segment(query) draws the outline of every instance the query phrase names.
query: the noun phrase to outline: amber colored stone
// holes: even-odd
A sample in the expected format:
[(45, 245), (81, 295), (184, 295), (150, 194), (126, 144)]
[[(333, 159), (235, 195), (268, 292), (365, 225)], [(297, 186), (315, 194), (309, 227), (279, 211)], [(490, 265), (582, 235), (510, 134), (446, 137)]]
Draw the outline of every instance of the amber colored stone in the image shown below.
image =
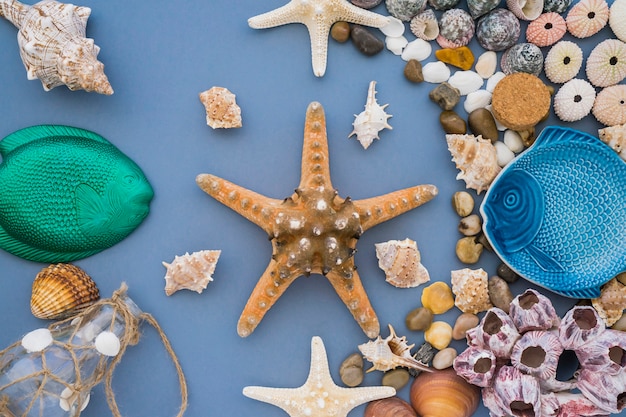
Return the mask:
[(443, 62), (454, 66), (459, 68), (463, 70), (467, 70), (471, 69), (473, 64), (474, 64), (475, 58), (471, 50), (466, 46), (455, 48), (446, 48), (435, 51), (435, 55), (438, 60)]
[(498, 132), (494, 118), (490, 111), (484, 108), (480, 108), (471, 112), (468, 116), (468, 124), (471, 132), (476, 136), (480, 135), (486, 139), (490, 139), (493, 143), (498, 140)]
[(416, 83), (420, 83), (424, 81), (422, 70), (422, 66), (419, 61), (414, 59), (410, 59), (405, 66), (404, 71), (404, 75), (406, 79), (412, 82)]
[(467, 134), (467, 126), (465, 120), (455, 112), (451, 110), (447, 110), (442, 112), (441, 113), (439, 119), (441, 125), (445, 133), (450, 134)]
[(331, 37), (336, 41), (342, 43), (346, 42), (350, 37), (350, 26), (348, 22), (342, 21), (338, 21), (332, 25), (330, 33)]

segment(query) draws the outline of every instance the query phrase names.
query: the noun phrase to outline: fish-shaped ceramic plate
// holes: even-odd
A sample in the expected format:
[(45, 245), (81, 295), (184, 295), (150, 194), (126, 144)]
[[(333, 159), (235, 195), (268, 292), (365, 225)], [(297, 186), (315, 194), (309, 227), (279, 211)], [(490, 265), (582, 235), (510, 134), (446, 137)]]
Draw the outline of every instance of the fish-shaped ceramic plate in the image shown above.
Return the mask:
[(552, 126), (544, 129), (531, 147), (504, 168), (491, 184), (480, 208), (484, 221), (483, 228), (486, 236), (500, 258), (521, 276), (537, 284), (564, 296), (576, 298), (594, 298), (599, 296), (601, 285), (626, 269), (626, 164), (616, 153), (597, 138), (583, 132), (563, 127)]
[(127, 156), (101, 136), (89, 131), (73, 127), (53, 125), (41, 125), (23, 129), (13, 133), (0, 141), (0, 154), (3, 158), (0, 167), (0, 248), (26, 259), (47, 263), (68, 262), (92, 255), (119, 242), (132, 232), (148, 214), (153, 190), (141, 169)]

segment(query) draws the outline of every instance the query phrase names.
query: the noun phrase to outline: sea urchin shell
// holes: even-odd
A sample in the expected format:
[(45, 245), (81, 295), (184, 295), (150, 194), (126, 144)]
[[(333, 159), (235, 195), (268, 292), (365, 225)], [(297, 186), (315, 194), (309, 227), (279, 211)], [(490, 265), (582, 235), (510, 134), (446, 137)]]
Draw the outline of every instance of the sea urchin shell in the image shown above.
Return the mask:
[(560, 40), (564, 35), (566, 31), (566, 23), (564, 18), (559, 14), (555, 12), (542, 13), (537, 19), (536, 19), (528, 24), (526, 35), (527, 41), (541, 47), (551, 46)]
[(582, 0), (571, 8), (567, 15), (566, 20), (567, 28), (570, 34), (578, 38), (587, 38), (597, 33), (607, 24), (609, 16), (609, 8), (606, 0)]
[(583, 54), (582, 50), (576, 43), (569, 41), (559, 41), (549, 51), (544, 61), (544, 70), (547, 78), (554, 83), (564, 83), (575, 77), (578, 73), (582, 65), (583, 59)]
[(626, 123), (626, 85), (621, 84), (610, 86), (605, 88), (598, 93), (592, 109), (592, 113), (599, 122), (607, 126), (613, 126)]
[(586, 63), (586, 72), (588, 80), (595, 86), (600, 87), (605, 87), (619, 83), (626, 77), (626, 43), (616, 39), (606, 39), (598, 44), (591, 52)]
[(554, 109), (555, 113), (561, 121), (571, 122), (580, 120), (590, 113), (594, 103), (596, 95), (595, 90), (591, 84), (585, 80), (581, 79), (572, 79), (564, 84), (558, 91), (554, 98)]

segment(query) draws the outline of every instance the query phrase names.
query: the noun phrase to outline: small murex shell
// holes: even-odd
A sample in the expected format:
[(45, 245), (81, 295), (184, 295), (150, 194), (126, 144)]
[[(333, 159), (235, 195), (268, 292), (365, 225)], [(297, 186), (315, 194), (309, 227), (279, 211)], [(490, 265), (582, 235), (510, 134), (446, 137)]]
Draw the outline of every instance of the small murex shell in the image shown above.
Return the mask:
[(488, 273), (481, 268), (476, 270), (465, 268), (464, 269), (451, 271), (451, 278), (452, 290), (455, 295), (455, 305), (463, 312), (476, 314), (480, 312), (485, 311), (493, 307), (488, 294)]
[(242, 126), (241, 111), (240, 107), (236, 104), (235, 95), (226, 88), (215, 86), (199, 94), (200, 100), (206, 108), (206, 118), (207, 124), (212, 128), (238, 128)]
[(464, 180), (467, 188), (475, 189), (478, 194), (487, 189), (501, 169), (498, 164), (496, 150), (490, 140), (484, 139), (480, 136), (455, 134), (448, 134), (446, 137), (448, 148), (457, 167), (460, 171), (456, 178)]
[(378, 133), (385, 128), (392, 129), (387, 120), (393, 116), (388, 114), (384, 111), (388, 104), (381, 106), (378, 104), (376, 98), (375, 81), (371, 81), (369, 85), (367, 99), (365, 106), (365, 110), (359, 114), (355, 116), (355, 120), (353, 123), (353, 130), (348, 137), (356, 135), (358, 141), (360, 142), (364, 149), (368, 148), (374, 139), (379, 139)]
[(221, 252), (220, 250), (204, 250), (181, 256), (176, 256), (171, 263), (161, 262), (167, 269), (165, 279), (166, 283), (165, 290), (166, 295), (171, 295), (177, 291), (183, 289), (194, 291), (201, 293), (207, 286), (209, 282), (213, 281), (212, 275), (214, 271)]
[(626, 124), (620, 124), (603, 128), (598, 130), (598, 134), (600, 139), (618, 153), (621, 158), (626, 161)]
[(421, 257), (415, 241), (408, 238), (402, 241), (394, 240), (375, 244), (377, 258), (379, 267), (385, 272), (387, 282), (399, 288), (410, 288), (415, 287), (430, 280), (429, 274), (427, 270), (421, 263)]
[(95, 283), (84, 270), (74, 265), (61, 263), (51, 265), (41, 270), (37, 275), (33, 283), (31, 299), (31, 312), (35, 317), (43, 319), (62, 319), (74, 315), (100, 299), (99, 291)]
[(427, 365), (415, 359), (410, 352), (414, 345), (408, 345), (405, 336), (399, 337), (397, 336), (393, 327), (389, 324), (390, 334), (387, 338), (383, 339), (379, 336), (375, 339), (363, 344), (359, 345), (358, 348), (366, 359), (371, 362), (373, 366), (367, 372), (375, 370), (386, 371), (400, 367), (405, 367), (417, 370), (431, 372)]

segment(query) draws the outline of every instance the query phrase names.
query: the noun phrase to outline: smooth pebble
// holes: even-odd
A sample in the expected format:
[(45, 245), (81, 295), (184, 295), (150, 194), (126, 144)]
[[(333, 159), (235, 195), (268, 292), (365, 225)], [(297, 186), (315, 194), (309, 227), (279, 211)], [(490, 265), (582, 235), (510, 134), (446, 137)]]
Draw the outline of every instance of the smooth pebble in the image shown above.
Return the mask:
[(380, 52), (384, 49), (384, 42), (378, 38), (369, 30), (362, 26), (358, 25), (352, 25), (350, 36), (352, 41), (359, 51), (364, 54), (370, 56), (374, 55)]
[(475, 70), (482, 78), (487, 79), (491, 77), (495, 72), (497, 68), (497, 56), (496, 52), (492, 51), (486, 51), (478, 57), (475, 66)]
[(458, 316), (455, 322), (453, 329), (452, 336), (454, 340), (460, 340), (465, 339), (467, 331), (477, 326), (480, 320), (478, 316), (474, 314), (470, 313), (463, 313)]
[(98, 335), (94, 342), (95, 347), (97, 351), (103, 355), (111, 357), (115, 356), (119, 353), (121, 346), (120, 339), (112, 332), (108, 331), (104, 331)]
[(491, 102), (492, 93), (484, 89), (480, 89), (475, 91), (468, 94), (464, 102), (464, 109), (468, 114), (475, 110), (479, 108), (483, 108), (489, 105)]
[(471, 194), (466, 191), (458, 191), (453, 194), (452, 203), (454, 209), (457, 214), (461, 217), (465, 217), (471, 214), (474, 208), (475, 203), (473, 198)]
[(513, 283), (517, 281), (519, 279), (519, 275), (514, 271), (507, 265), (504, 263), (502, 263), (498, 266), (497, 271), (497, 275), (509, 283)]
[(406, 64), (404, 70), (404, 74), (405, 78), (411, 82), (416, 83), (420, 83), (424, 81), (422, 70), (422, 66), (419, 60), (411, 59)]
[(515, 158), (515, 154), (507, 147), (505, 143), (497, 140), (494, 144), (496, 150), (497, 162), (500, 167), (504, 167)]
[(423, 66), (422, 71), (424, 77), (424, 81), (438, 84), (447, 81), (450, 77), (450, 70), (447, 65), (440, 61), (430, 62)]
[(432, 367), (438, 370), (442, 370), (450, 367), (453, 363), (458, 354), (456, 350), (452, 347), (448, 347), (443, 349), (436, 353), (432, 361)]
[(427, 329), (431, 324), (433, 320), (433, 313), (428, 308), (420, 307), (413, 310), (408, 313), (405, 319), (405, 323), (407, 328), (412, 331), (422, 331)]
[(490, 299), (492, 303), (495, 307), (499, 308), (508, 313), (510, 308), (511, 303), (514, 298), (508, 284), (505, 280), (498, 276), (491, 276), (488, 281), (488, 291)]
[(22, 338), (21, 343), (22, 347), (29, 352), (39, 352), (43, 350), (47, 347), (53, 342), (53, 338), (51, 332), (46, 328), (41, 328), (32, 331), (28, 333)]
[(384, 386), (389, 386), (394, 388), (398, 391), (408, 384), (410, 377), (410, 375), (407, 369), (402, 368), (398, 368), (386, 372), (383, 374), (381, 384)]
[(385, 39), (385, 44), (388, 50), (392, 52), (395, 55), (400, 56), (408, 43), (408, 40), (403, 36), (393, 37), (387, 36)]
[(462, 218), (459, 223), (458, 230), (465, 236), (474, 236), (481, 232), (482, 222), (480, 216), (476, 214), (470, 214), (470, 215)]
[(456, 255), (460, 261), (466, 264), (473, 264), (477, 263), (479, 259), (483, 249), (483, 245), (476, 241), (475, 237), (463, 237), (457, 241), (456, 248)]
[(359, 385), (363, 382), (364, 376), (364, 369), (363, 371), (364, 363), (361, 354), (357, 353), (353, 353), (344, 360), (340, 366), (339, 371), (340, 377), (342, 381), (346, 386), (351, 387), (355, 387)]
[[(494, 117), (495, 124), (498, 131), (504, 131), (508, 129), (508, 128), (501, 123)], [(490, 103), (489, 105), (485, 107), (492, 115), (493, 117), (493, 113), (492, 106)]]
[(447, 80), (450, 84), (458, 89), (461, 95), (466, 95), (472, 92), (476, 91), (481, 88), (484, 82), (483, 78), (475, 72), (470, 70), (464, 71), (457, 71)]
[(504, 133), (503, 140), (505, 144), (512, 152), (517, 153), (521, 152), (524, 148), (524, 144), (521, 137), (519, 133), (511, 129), (507, 129)]
[(404, 61), (408, 61), (412, 59), (415, 59), (419, 61), (422, 61), (426, 59), (430, 56), (432, 51), (432, 47), (430, 43), (422, 39), (417, 38), (406, 45), (401, 55), (401, 57)]
[(333, 24), (331, 28), (330, 34), (333, 39), (338, 42), (343, 43), (350, 39), (350, 26), (348, 22), (340, 21)]
[(622, 317), (616, 322), (611, 326), (611, 329), (621, 331), (626, 332), (626, 315), (622, 315)]
[(500, 71), (495, 73), (490, 77), (487, 80), (486, 86), (486, 90), (493, 93), (493, 89), (494, 90), (496, 85), (507, 75)]
[(392, 16), (388, 16), (389, 23), (381, 28), (380, 29), (383, 34), (389, 37), (398, 37), (403, 35), (405, 30), (405, 25), (401, 20), (397, 18)]
[(452, 110), (445, 110), (440, 113), (439, 120), (441, 125), (443, 129), (446, 134), (466, 134), (467, 130), (467, 125), (465, 121), (462, 117)]
[(471, 132), (476, 136), (481, 135), (485, 139), (490, 139), (494, 144), (498, 137), (498, 130), (493, 116), (491, 112), (485, 108), (479, 108), (472, 111), (468, 116), (468, 125)]
[(443, 82), (429, 92), (429, 98), (440, 106), (442, 110), (451, 110), (459, 103), (460, 99), (460, 94), (458, 89), (446, 82)]
[(434, 347), (435, 349), (442, 350), (449, 346), (452, 339), (452, 327), (447, 322), (441, 321), (434, 321), (431, 325), (424, 333), (424, 339)]

